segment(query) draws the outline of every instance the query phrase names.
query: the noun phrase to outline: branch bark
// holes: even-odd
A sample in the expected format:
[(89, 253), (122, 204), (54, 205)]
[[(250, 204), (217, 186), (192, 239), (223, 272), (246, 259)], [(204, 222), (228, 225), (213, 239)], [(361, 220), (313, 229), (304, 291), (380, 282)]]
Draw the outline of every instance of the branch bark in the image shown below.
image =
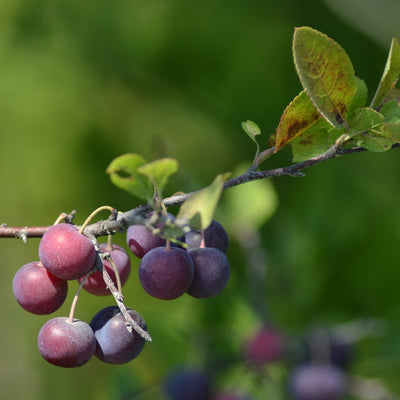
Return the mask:
[[(255, 171), (250, 168), (247, 172), (239, 176), (231, 178), (225, 182), (224, 190), (252, 181), (268, 178), (283, 176), (288, 176), (299, 177), (304, 176), (303, 170), (333, 158), (364, 151), (366, 150), (359, 147), (347, 149), (335, 146), (332, 146), (329, 150), (322, 154), (305, 161), (300, 162), (284, 167), (260, 171)], [(140, 206), (118, 215), (116, 219), (100, 221), (90, 225), (85, 228), (84, 233), (89, 236), (95, 237), (104, 236), (120, 231), (124, 231), (130, 225), (142, 223), (144, 215), (151, 210), (150, 204), (144, 204)], [(50, 226), (12, 227), (2, 224), (0, 227), (0, 238), (18, 238), (24, 241), (28, 238), (35, 237), (41, 237)], [(166, 207), (182, 204), (192, 193), (185, 193), (166, 198), (163, 200)], [(399, 144), (392, 147), (399, 147)]]

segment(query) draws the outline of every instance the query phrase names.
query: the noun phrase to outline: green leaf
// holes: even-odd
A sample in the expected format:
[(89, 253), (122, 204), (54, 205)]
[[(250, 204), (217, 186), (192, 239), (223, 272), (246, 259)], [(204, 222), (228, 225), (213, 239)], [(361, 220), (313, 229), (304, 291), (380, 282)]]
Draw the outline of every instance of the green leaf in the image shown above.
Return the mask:
[(374, 152), (383, 152), (391, 149), (391, 147), (397, 142), (382, 135), (377, 135), (369, 134), (362, 137), (356, 141), (357, 145), (364, 148), (369, 151)]
[(139, 167), (137, 170), (140, 174), (147, 176), (156, 191), (160, 194), (166, 185), (171, 175), (177, 172), (178, 168), (178, 163), (175, 159), (169, 158), (164, 158), (162, 159), (156, 160)]
[(282, 116), (276, 132), (275, 147), (275, 153), (314, 124), (322, 117), (304, 90), (302, 91), (286, 108)]
[[(248, 182), (244, 185), (239, 185), (230, 189), (224, 193), (223, 206), (224, 226), (233, 231), (240, 231), (257, 230), (273, 215), (277, 208), (278, 204), (278, 197), (271, 179), (263, 179), (251, 182)], [(247, 163), (239, 165), (234, 171), (232, 175), (239, 176), (246, 172), (248, 166)], [(246, 204), (252, 204), (248, 208)]]
[(375, 95), (371, 103), (371, 108), (378, 108), (384, 101), (386, 96), (395, 85), (398, 79), (400, 72), (400, 45), (397, 39), (393, 38), (391, 43), (391, 47), (389, 53), (382, 77)]
[(354, 115), (355, 111), (359, 108), (365, 107), (366, 105), (368, 94), (368, 90), (365, 81), (357, 77), (356, 78), (356, 82), (357, 90), (349, 106), (348, 111), (346, 118), (347, 120), (351, 119)]
[(358, 136), (354, 138), (357, 145), (364, 148), (369, 151), (374, 152), (383, 152), (391, 149), (393, 145), (400, 142), (400, 124), (396, 123), (382, 123), (379, 127), (369, 131), (365, 134)]
[(398, 123), (394, 124), (392, 123), (384, 123), (380, 128), (380, 133), (385, 137), (392, 140), (393, 144), (398, 143), (400, 143), (400, 124)]
[(138, 168), (146, 164), (146, 160), (140, 155), (133, 153), (128, 153), (115, 158), (109, 165), (106, 170), (106, 173), (110, 175), (110, 178), (113, 184), (119, 188), (124, 190), (141, 199), (148, 200), (152, 198), (153, 192), (152, 186), (148, 178), (139, 173)]
[(384, 116), (387, 122), (400, 123), (400, 106), (397, 100), (395, 99), (396, 100), (392, 100), (387, 103), (380, 109), (380, 113)]
[(177, 224), (181, 223), (185, 224), (188, 223), (193, 229), (204, 230), (209, 226), (213, 219), (214, 213), (217, 206), (224, 187), (224, 183), (227, 178), (228, 174), (219, 174), (210, 185), (192, 194), (181, 206), (176, 218), (177, 220)]
[(357, 85), (352, 64), (348, 56), (341, 46), (329, 37), (320, 32), (308, 27), (300, 27), (295, 30), (293, 41), (293, 52), (295, 65), (301, 82), (307, 93), (322, 116), (334, 127), (339, 128), (345, 124), (347, 112), (354, 96), (357, 91)]
[(253, 141), (257, 144), (258, 144), (255, 138), (256, 136), (261, 134), (261, 131), (257, 124), (252, 121), (248, 120), (246, 121), (241, 123), (242, 128)]
[(349, 122), (349, 128), (348, 137), (352, 137), (356, 135), (370, 130), (371, 129), (375, 128), (383, 123), (385, 119), (385, 117), (374, 109), (367, 107), (359, 108), (355, 113), (353, 117)]
[(291, 144), (294, 162), (301, 162), (317, 156), (328, 150), (332, 145), (341, 135), (342, 131), (331, 127), (326, 121), (322, 119), (302, 134), (294, 139)]

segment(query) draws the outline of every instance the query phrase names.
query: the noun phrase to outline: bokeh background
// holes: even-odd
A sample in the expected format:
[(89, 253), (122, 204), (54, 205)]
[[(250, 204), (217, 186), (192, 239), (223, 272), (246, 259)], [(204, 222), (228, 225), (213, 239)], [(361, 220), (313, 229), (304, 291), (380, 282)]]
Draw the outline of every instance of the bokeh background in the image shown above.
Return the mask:
[[(190, 2), (184, 0), (108, 1), (1, 0), (0, 11), (0, 222), (14, 226), (51, 225), (60, 213), (77, 210), (76, 222), (80, 224), (93, 209), (106, 204), (126, 211), (140, 203), (111, 184), (104, 170), (114, 157), (127, 152), (138, 152), (149, 160), (165, 156), (176, 157), (181, 168), (167, 191), (190, 191), (208, 184), (217, 174), (250, 165), (256, 148), (239, 126), (246, 119), (256, 121), (264, 133), (263, 144), (275, 129), (284, 108), (301, 89), (292, 61), (291, 43), (294, 27), (308, 25), (329, 35), (342, 45), (352, 59), (357, 76), (364, 78), (372, 94), (381, 76), (392, 36), (399, 36), (400, 1), (390, 0), (371, 1), (351, 0), (307, 1), (213, 0)], [(246, 196), (236, 209), (224, 193), (217, 215), (232, 237), (228, 254), (233, 272), (227, 289), (218, 298), (201, 301), (187, 297), (164, 303), (145, 294), (137, 282), (137, 260), (132, 257), (132, 275), (125, 289), (126, 303), (143, 314), (153, 338), (138, 359), (124, 366), (110, 366), (94, 360), (79, 369), (67, 370), (53, 367), (41, 359), (36, 343), (38, 330), (49, 317), (29, 315), (16, 304), (11, 289), (13, 276), (20, 266), (37, 258), (38, 239), (20, 240), (0, 239), (2, 272), (1, 287), (0, 372), (1, 396), (10, 399), (97, 399), (164, 399), (159, 385), (171, 370), (182, 365), (195, 365), (210, 371), (219, 387), (237, 387), (252, 394), (255, 399), (285, 399), (284, 381), (288, 370), (283, 362), (271, 367), (266, 382), (254, 381), (244, 371), (240, 355), (242, 343), (267, 319), (295, 341), (315, 326), (358, 326), (359, 321), (370, 321), (374, 329), (365, 332), (356, 345), (356, 355), (348, 374), (376, 380), (396, 396), (400, 396), (400, 298), (399, 285), (400, 157), (397, 149), (384, 154), (356, 154), (312, 167), (304, 178), (281, 177), (265, 183), (250, 196)], [(81, 294), (76, 317), (89, 321), (100, 308), (112, 304), (112, 300)], [(262, 165), (267, 169), (291, 163), (290, 149), (283, 151)], [(259, 209), (259, 216), (241, 217), (241, 210)], [(68, 314), (69, 300), (56, 315)], [(124, 235), (116, 235), (116, 243), (125, 245)], [(69, 299), (78, 285), (71, 284)]]

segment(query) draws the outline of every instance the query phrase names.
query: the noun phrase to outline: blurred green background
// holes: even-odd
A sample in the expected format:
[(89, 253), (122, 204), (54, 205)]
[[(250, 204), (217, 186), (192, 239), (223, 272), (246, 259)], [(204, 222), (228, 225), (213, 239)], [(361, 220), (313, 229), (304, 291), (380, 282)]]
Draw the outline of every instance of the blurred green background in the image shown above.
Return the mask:
[[(318, 1), (204, 0), (198, 3), (181, 0), (114, 1), (2, 0), (0, 6), (0, 222), (13, 226), (52, 224), (59, 214), (77, 209), (76, 222), (81, 223), (94, 208), (107, 204), (126, 211), (140, 203), (111, 185), (105, 169), (114, 156), (135, 151), (150, 160), (165, 156), (175, 157), (181, 166), (168, 192), (195, 190), (207, 184), (219, 173), (235, 170), (244, 163), (250, 164), (256, 149), (240, 128), (242, 120), (255, 120), (265, 133), (264, 143), (277, 126), (282, 111), (301, 88), (290, 55), (294, 26), (309, 25), (329, 35), (343, 46), (353, 62), (357, 75), (365, 80), (372, 93), (380, 80), (392, 36), (399, 35), (400, 1), (365, 2), (353, 0)], [(284, 365), (273, 366), (273, 378), (263, 385), (244, 378), (239, 356), (242, 342), (267, 318), (294, 339), (314, 326), (344, 324), (366, 318), (385, 322), (385, 333), (360, 340), (350, 374), (379, 380), (394, 393), (400, 393), (400, 308), (398, 246), (400, 239), (400, 161), (397, 149), (384, 154), (357, 154), (313, 167), (304, 178), (281, 177), (274, 180), (275, 193), (266, 181), (267, 197), (253, 200), (267, 206), (267, 213), (277, 209), (266, 223), (262, 214), (256, 232), (246, 225), (239, 231), (224, 194), (218, 213), (232, 237), (228, 254), (233, 272), (228, 288), (218, 298), (201, 301), (187, 297), (164, 303), (145, 294), (137, 282), (137, 260), (132, 257), (133, 271), (125, 290), (126, 303), (143, 314), (153, 338), (138, 359), (124, 366), (110, 366), (94, 360), (79, 369), (67, 370), (54, 367), (42, 360), (36, 346), (38, 329), (50, 317), (29, 315), (14, 300), (11, 288), (13, 276), (20, 266), (37, 258), (38, 240), (0, 239), (3, 277), (1, 281), (0, 378), (2, 397), (15, 400), (24, 399), (164, 399), (157, 388), (167, 373), (178, 365), (197, 365), (212, 370), (218, 385), (229, 387), (235, 384), (251, 392), (255, 399), (283, 400)], [(89, 321), (100, 308), (112, 304), (112, 300), (81, 294), (76, 317)], [(265, 169), (290, 164), (290, 150), (285, 150), (262, 165)], [(56, 315), (67, 315), (71, 301), (67, 302)], [(242, 202), (243, 209), (252, 207), (251, 197)], [(259, 264), (254, 266), (253, 253), (260, 252)], [(125, 245), (123, 234), (116, 236), (116, 242)], [(78, 285), (71, 283), (69, 299)], [(260, 276), (266, 280), (254, 286)]]

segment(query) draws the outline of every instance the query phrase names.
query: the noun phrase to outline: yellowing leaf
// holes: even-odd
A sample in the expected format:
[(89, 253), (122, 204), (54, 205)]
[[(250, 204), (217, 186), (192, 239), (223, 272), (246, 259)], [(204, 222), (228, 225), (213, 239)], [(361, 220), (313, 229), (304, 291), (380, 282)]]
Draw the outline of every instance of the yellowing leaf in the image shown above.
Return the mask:
[(341, 46), (329, 37), (320, 32), (308, 27), (296, 28), (293, 40), (293, 52), (295, 65), (301, 82), (308, 95), (322, 116), (334, 127), (339, 128), (345, 124), (348, 109), (357, 90), (356, 80), (352, 64), (348, 56)]
[(304, 90), (302, 91), (286, 108), (282, 116), (276, 132), (275, 147), (275, 152), (276, 152), (313, 125), (317, 121), (322, 117)]

